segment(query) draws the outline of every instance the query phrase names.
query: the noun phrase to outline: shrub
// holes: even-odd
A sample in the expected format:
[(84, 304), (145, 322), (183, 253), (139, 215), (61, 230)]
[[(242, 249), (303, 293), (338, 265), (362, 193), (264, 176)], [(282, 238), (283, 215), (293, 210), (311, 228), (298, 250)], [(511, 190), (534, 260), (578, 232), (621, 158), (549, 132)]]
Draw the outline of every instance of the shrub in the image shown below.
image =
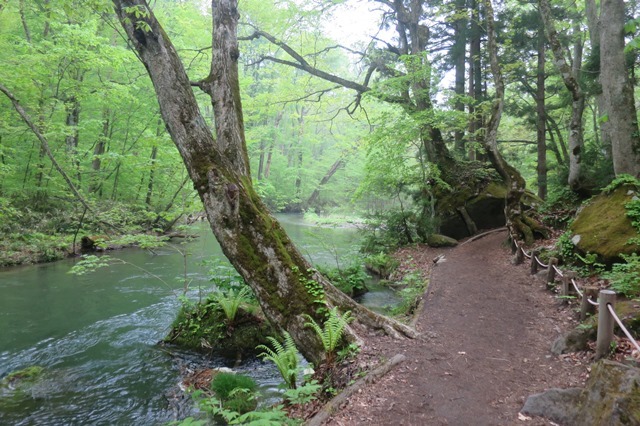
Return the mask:
[(212, 379), (211, 388), (222, 403), (225, 408), (240, 413), (246, 413), (255, 409), (257, 405), (255, 394), (257, 386), (256, 382), (250, 376), (241, 375), (230, 373), (219, 373)]
[(618, 263), (614, 264), (611, 271), (604, 276), (611, 281), (611, 288), (617, 292), (621, 293), (627, 297), (636, 297), (640, 296), (640, 256), (635, 253), (628, 255), (621, 254), (626, 263)]

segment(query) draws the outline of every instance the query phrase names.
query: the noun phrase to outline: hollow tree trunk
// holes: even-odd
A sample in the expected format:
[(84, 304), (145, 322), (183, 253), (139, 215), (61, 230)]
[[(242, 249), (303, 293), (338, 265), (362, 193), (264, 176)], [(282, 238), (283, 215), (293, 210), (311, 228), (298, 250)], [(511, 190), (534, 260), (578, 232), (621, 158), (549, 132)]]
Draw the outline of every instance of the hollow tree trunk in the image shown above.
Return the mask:
[[(236, 0), (213, 1), (214, 40), (211, 73), (203, 80), (195, 84), (211, 95), (214, 107), (217, 139), (213, 137), (200, 112), (189, 80), (177, 53), (158, 21), (143, 0), (112, 0), (121, 23), (151, 77), (158, 99), (162, 116), (201, 199), (213, 231), (225, 255), (253, 290), (265, 315), (276, 328), (288, 331), (305, 357), (312, 362), (320, 363), (324, 358), (317, 336), (306, 326), (306, 314), (321, 322), (323, 318), (321, 309), (325, 304), (352, 310), (361, 323), (374, 327), (399, 330), (409, 336), (414, 332), (407, 327), (369, 311), (342, 294), (312, 267), (294, 246), (280, 225), (270, 214), (254, 190), (251, 181), (245, 141), (238, 78), (237, 62), (239, 55), (236, 32), (238, 16)], [(359, 340), (353, 330), (349, 330), (348, 339)]]

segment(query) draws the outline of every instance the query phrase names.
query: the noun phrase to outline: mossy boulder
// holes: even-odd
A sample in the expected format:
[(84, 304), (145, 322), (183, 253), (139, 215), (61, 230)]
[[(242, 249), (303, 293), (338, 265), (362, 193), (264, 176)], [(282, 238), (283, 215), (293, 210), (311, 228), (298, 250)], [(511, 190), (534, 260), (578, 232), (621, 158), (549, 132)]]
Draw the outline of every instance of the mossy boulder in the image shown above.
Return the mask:
[(562, 424), (581, 425), (640, 425), (640, 369), (608, 360), (602, 360), (592, 366), (591, 374), (584, 389), (551, 389), (543, 393), (530, 396), (521, 411), (525, 414), (542, 416)]
[(16, 387), (23, 383), (32, 383), (36, 380), (41, 376), (44, 369), (38, 365), (32, 365), (32, 366), (24, 368), (21, 370), (15, 371), (10, 373), (0, 381), (0, 386), (3, 387), (15, 388)]
[(604, 192), (590, 200), (579, 212), (575, 220), (569, 228), (573, 236), (572, 240), (578, 252), (597, 254), (602, 262), (608, 265), (620, 261), (620, 254), (630, 254), (639, 250), (638, 245), (628, 243), (631, 238), (638, 237), (638, 233), (631, 223), (626, 214), (625, 204), (640, 195), (635, 187), (630, 185), (623, 185), (608, 193)]
[(256, 346), (268, 343), (266, 337), (276, 334), (272, 327), (264, 317), (253, 312), (247, 306), (239, 308), (233, 323), (228, 322), (223, 311), (220, 306), (211, 300), (193, 305), (183, 306), (163, 343), (175, 345), (182, 348), (204, 352), (212, 352), (225, 357), (236, 358), (238, 354), (247, 355), (257, 355)]
[(427, 239), (426, 243), (431, 247), (452, 247), (456, 246), (459, 242), (455, 239), (445, 235), (437, 234), (431, 234)]

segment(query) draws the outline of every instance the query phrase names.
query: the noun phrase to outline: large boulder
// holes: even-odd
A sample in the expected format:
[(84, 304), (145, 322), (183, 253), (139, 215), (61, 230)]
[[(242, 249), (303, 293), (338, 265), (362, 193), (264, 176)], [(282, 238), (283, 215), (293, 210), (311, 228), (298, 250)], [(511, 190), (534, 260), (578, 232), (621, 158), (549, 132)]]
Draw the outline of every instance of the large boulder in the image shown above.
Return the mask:
[(640, 425), (640, 369), (608, 360), (603, 360), (593, 365), (590, 377), (584, 389), (551, 389), (545, 392), (530, 396), (525, 403), (521, 413), (532, 415), (541, 416), (562, 424), (573, 425)]
[(638, 251), (640, 247), (635, 244), (628, 244), (629, 238), (638, 237), (638, 233), (631, 223), (626, 214), (625, 204), (639, 196), (637, 187), (631, 185), (623, 185), (608, 193), (604, 192), (594, 198), (580, 210), (570, 229), (573, 235), (572, 241), (579, 252), (597, 254), (602, 262), (609, 265), (620, 260), (620, 254), (630, 254)]

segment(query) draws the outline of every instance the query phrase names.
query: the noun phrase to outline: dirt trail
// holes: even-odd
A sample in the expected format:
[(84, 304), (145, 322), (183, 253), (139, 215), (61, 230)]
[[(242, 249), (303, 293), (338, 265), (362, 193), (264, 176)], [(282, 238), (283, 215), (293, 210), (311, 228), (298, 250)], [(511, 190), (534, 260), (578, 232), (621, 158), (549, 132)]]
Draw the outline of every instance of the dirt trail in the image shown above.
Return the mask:
[(518, 413), (527, 395), (549, 388), (577, 386), (584, 381), (585, 367), (574, 363), (570, 359), (552, 356), (549, 351), (551, 343), (567, 326), (572, 314), (546, 291), (542, 282), (529, 275), (528, 266), (513, 266), (510, 261), (510, 253), (505, 246), (506, 232), (498, 232), (452, 249), (428, 251), (429, 260), (441, 253), (445, 260), (433, 269), (424, 307), (416, 326), (421, 335), (419, 339), (397, 341), (384, 337), (371, 337), (363, 351), (364, 355), (389, 358), (398, 352), (407, 356), (406, 361), (381, 379), (350, 399), (346, 406), (326, 424), (333, 425), (543, 425), (551, 423), (542, 419), (519, 419)]

